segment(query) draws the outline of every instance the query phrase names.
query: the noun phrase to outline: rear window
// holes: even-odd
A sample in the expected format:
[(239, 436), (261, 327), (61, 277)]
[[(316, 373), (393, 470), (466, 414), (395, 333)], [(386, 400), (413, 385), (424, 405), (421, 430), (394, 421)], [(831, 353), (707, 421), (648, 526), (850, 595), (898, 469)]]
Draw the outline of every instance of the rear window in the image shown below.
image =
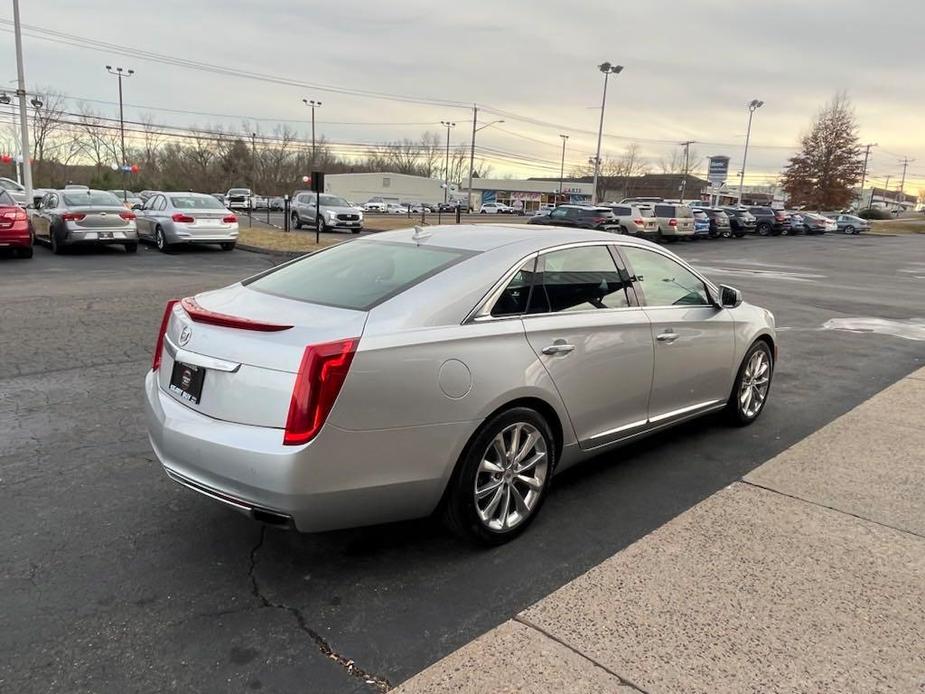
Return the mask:
[(170, 200), (173, 207), (179, 209), (224, 209), (224, 207), (215, 197), (204, 195), (181, 195), (179, 196), (170, 196)]
[(228, 191), (228, 195), (249, 195), (251, 190), (247, 189), (239, 189), (235, 188)]
[(773, 214), (771, 208), (765, 207), (752, 207), (748, 210), (753, 214), (769, 215)]
[(675, 207), (668, 205), (655, 205), (655, 212), (656, 216), (663, 217), (671, 217), (675, 216)]
[(366, 311), (476, 253), (459, 249), (380, 241), (347, 242), (324, 250), (244, 282), (249, 288), (286, 298), (349, 309)]
[(620, 206), (614, 206), (612, 209), (613, 214), (618, 215), (631, 215), (632, 213), (630, 207)]
[(694, 218), (697, 219), (703, 220), (704, 219), (708, 219), (707, 213), (701, 210), (695, 210), (693, 214)]
[(61, 194), (66, 207), (95, 206), (107, 206), (120, 207), (123, 203), (114, 194), (105, 191), (76, 190), (78, 191), (67, 191)]

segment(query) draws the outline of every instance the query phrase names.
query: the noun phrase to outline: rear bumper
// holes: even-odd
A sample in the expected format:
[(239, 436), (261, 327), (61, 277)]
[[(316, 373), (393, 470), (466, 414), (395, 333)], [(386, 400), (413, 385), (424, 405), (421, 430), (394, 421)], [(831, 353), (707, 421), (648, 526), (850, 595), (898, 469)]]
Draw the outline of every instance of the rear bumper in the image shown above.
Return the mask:
[(28, 229), (21, 230), (6, 230), (0, 231), (0, 248), (27, 248), (32, 246), (32, 240), (31, 235)]
[(374, 524), (425, 516), (436, 508), (454, 466), (456, 457), (476, 424), (462, 423), (373, 431), (346, 431), (328, 423), (313, 441), (303, 446), (283, 446), (281, 429), (243, 425), (214, 419), (191, 410), (160, 390), (153, 371), (145, 378), (145, 413), (151, 446), (170, 478), (220, 502), (261, 520), (261, 512), (292, 519), (292, 525), (300, 531), (310, 532)]
[[(62, 240), (63, 245), (69, 246), (86, 244), (101, 245), (134, 243), (138, 243), (138, 237), (137, 230), (133, 229), (129, 231), (123, 230), (111, 230), (77, 231), (69, 230), (66, 235)], [(101, 233), (106, 234), (111, 233), (113, 238), (100, 238)]]
[(662, 236), (677, 237), (682, 237), (693, 236), (695, 233), (693, 229), (687, 230), (681, 230), (674, 228), (670, 228), (666, 229), (660, 229), (659, 232)]

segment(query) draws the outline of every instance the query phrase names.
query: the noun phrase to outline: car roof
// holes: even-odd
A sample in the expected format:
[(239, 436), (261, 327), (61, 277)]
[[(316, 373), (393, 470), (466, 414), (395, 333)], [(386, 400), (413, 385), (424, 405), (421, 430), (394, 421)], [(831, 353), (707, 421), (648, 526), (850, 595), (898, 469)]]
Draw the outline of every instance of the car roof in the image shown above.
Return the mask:
[(647, 242), (641, 242), (632, 237), (594, 230), (559, 227), (551, 225), (505, 224), (453, 224), (422, 227), (425, 235), (415, 240), (415, 227), (379, 233), (355, 239), (353, 243), (399, 242), (404, 243), (414, 243), (482, 252), (516, 244), (519, 252), (528, 253), (556, 245), (573, 242), (594, 241), (620, 242), (632, 245), (648, 246)]

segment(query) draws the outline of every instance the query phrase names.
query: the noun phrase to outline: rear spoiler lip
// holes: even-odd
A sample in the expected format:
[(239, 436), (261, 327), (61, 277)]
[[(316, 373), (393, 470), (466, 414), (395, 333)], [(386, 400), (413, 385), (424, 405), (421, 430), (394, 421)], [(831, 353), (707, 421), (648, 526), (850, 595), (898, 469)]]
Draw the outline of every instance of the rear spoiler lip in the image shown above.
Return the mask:
[(189, 316), (192, 321), (221, 327), (262, 332), (277, 332), (290, 329), (295, 326), (260, 321), (213, 311), (204, 308), (192, 297), (188, 297), (181, 300), (180, 305)]

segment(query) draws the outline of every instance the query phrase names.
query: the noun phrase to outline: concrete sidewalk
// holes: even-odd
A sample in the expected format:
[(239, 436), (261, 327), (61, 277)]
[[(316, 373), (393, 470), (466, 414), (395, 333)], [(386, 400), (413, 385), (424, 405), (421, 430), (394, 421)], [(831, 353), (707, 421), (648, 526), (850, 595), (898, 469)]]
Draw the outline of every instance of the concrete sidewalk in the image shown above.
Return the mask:
[(397, 691), (408, 693), (457, 691), (526, 692), (925, 692), (925, 368), (905, 378), (662, 527), (403, 684)]

